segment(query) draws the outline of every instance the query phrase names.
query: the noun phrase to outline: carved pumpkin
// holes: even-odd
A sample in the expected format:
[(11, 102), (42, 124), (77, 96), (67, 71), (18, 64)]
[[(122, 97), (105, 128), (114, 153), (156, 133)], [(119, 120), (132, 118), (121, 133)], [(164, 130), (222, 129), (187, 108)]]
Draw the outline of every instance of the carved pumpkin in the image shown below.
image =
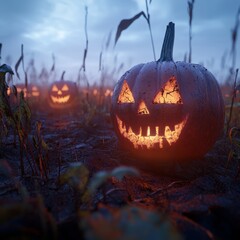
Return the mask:
[[(183, 62), (174, 62), (172, 57), (174, 38), (174, 24), (170, 22), (167, 28), (160, 58), (158, 61), (151, 62), (137, 65), (132, 68), (123, 75), (115, 87), (112, 99), (112, 106), (111, 113), (114, 127), (122, 147), (129, 149), (136, 155), (141, 158), (147, 160), (148, 164), (152, 165), (171, 160), (180, 160), (197, 158), (201, 158), (212, 146), (222, 131), (224, 120), (224, 107), (223, 100), (219, 86), (215, 78), (207, 69), (200, 65)], [(151, 159), (159, 159), (160, 161), (151, 161)]]
[(30, 98), (33, 97), (31, 98), (36, 98), (40, 97), (40, 88), (36, 85), (32, 84), (28, 84), (28, 87), (26, 88), (25, 84), (16, 84), (15, 86), (18, 94), (20, 94), (21, 91), (23, 91), (25, 99), (26, 97)]
[(52, 108), (58, 108), (60, 109), (67, 108), (71, 107), (75, 105), (78, 91), (76, 83), (71, 81), (61, 80), (60, 81), (56, 81), (51, 84), (49, 90), (49, 103)]

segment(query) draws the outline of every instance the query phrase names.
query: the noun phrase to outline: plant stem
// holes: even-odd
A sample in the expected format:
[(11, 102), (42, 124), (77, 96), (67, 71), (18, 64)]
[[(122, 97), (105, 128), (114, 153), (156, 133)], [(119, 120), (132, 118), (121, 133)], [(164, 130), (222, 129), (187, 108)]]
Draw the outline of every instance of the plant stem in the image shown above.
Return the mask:
[(229, 118), (227, 123), (227, 127), (226, 134), (228, 134), (229, 129), (232, 116), (232, 114), (233, 106), (236, 95), (236, 84), (237, 80), (238, 72), (239, 69), (236, 69), (235, 79), (234, 82), (233, 91), (231, 104)]
[(148, 25), (150, 33), (151, 41), (153, 52), (154, 57), (154, 61), (156, 61), (156, 57), (154, 45), (152, 33), (151, 26), (149, 22)]
[(188, 62), (191, 63), (192, 48), (191, 41), (192, 41), (192, 37), (191, 24), (189, 27), (189, 53)]
[(189, 63), (191, 63), (192, 49), (192, 43), (191, 45), (192, 39), (192, 25), (193, 11), (194, 1), (196, 0), (192, 0), (190, 1), (192, 2), (188, 1), (188, 6), (189, 22), (189, 60), (188, 58)]
[(150, 16), (148, 7), (148, 3), (147, 0), (145, 0), (146, 5), (147, 17), (147, 21), (150, 34), (152, 48), (154, 57), (154, 61), (156, 61), (156, 57), (154, 44), (153, 39), (152, 33), (150, 20)]

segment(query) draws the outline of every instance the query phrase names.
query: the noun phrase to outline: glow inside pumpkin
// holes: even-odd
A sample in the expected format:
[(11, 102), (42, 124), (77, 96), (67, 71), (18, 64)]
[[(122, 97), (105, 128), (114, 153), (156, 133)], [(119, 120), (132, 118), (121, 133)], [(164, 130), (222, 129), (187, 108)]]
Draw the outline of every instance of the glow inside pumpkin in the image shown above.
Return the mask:
[(20, 92), (24, 91), (23, 92), (25, 99), (27, 95), (27, 90), (24, 86), (24, 88), (22, 88), (19, 86), (17, 86), (17, 93), (20, 94)]
[(38, 97), (40, 96), (40, 92), (38, 87), (34, 85), (30, 84), (28, 87), (28, 89), (23, 85), (17, 85), (16, 87), (18, 95), (19, 94), (23, 91), (24, 96), (25, 98), (28, 97)]
[(30, 94), (34, 97), (39, 97), (40, 95), (40, 93), (38, 87), (34, 86), (32, 86), (32, 94)]
[(106, 89), (105, 94), (104, 92), (105, 97), (108, 97), (113, 95), (113, 91), (109, 89)]
[[(161, 149), (164, 145), (164, 138), (170, 146), (177, 142), (186, 123), (188, 118), (187, 114), (180, 123), (176, 123), (172, 129), (167, 125), (163, 127), (163, 135), (160, 134), (160, 130), (159, 126), (147, 126), (147, 130), (144, 136), (142, 132), (142, 128), (140, 125), (138, 132), (134, 131), (132, 127), (126, 125), (122, 119), (118, 116), (116, 116), (118, 129), (121, 135), (132, 143), (135, 149), (146, 147), (149, 149), (157, 147)], [(154, 97), (152, 104), (183, 104), (176, 79), (175, 77), (171, 77)], [(122, 88), (118, 97), (118, 104), (131, 104), (135, 103), (134, 97), (128, 85), (126, 79), (123, 83)], [(151, 115), (151, 111), (147, 107), (147, 106), (143, 100), (141, 100), (138, 106), (137, 112), (140, 118), (145, 116), (143, 115)]]
[(51, 94), (51, 99), (53, 103), (60, 103), (58, 104), (67, 103), (69, 101), (70, 97), (69, 91), (69, 87), (65, 83), (61, 89), (58, 88), (56, 84), (53, 85), (51, 90), (53, 94)]
[(9, 87), (7, 87), (7, 95), (10, 96), (11, 92), (11, 88)]

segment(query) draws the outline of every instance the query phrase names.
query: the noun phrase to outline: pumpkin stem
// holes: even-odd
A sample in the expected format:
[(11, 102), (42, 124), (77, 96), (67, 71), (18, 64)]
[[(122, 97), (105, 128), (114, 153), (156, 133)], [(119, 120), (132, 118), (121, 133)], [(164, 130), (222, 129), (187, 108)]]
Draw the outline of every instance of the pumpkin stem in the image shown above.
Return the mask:
[(175, 25), (173, 22), (169, 22), (169, 24), (167, 26), (163, 43), (160, 57), (158, 61), (158, 62), (167, 61), (173, 61), (173, 45), (174, 45)]
[(61, 76), (61, 80), (59, 81), (64, 81), (64, 78), (65, 72), (64, 70)]

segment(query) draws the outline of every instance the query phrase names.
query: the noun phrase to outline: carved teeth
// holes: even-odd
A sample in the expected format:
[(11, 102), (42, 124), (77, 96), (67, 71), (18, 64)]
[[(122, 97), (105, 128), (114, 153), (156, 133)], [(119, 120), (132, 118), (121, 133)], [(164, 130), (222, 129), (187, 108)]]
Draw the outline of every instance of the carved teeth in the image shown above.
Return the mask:
[(56, 96), (58, 97), (51, 96), (51, 98), (54, 104), (55, 103), (65, 103), (69, 101), (70, 95), (69, 95), (62, 97), (60, 97)]
[(150, 136), (150, 127), (148, 125), (147, 130), (147, 136)]
[(177, 135), (176, 134), (175, 131), (171, 131), (170, 127), (168, 126), (166, 126), (165, 129), (165, 134), (164, 134), (166, 139), (170, 146), (171, 144), (172, 146), (172, 142), (173, 143), (179, 138), (175, 136)]
[[(157, 145), (156, 144), (160, 147), (158, 148), (163, 148), (163, 140), (166, 139), (170, 146), (177, 141), (181, 133), (181, 132), (185, 125), (188, 118), (188, 116), (181, 122), (175, 125), (174, 126), (173, 130), (171, 130), (169, 126), (165, 126), (164, 132), (163, 135), (160, 135), (160, 130), (159, 126), (155, 126), (155, 132), (153, 127), (152, 130), (149, 125), (143, 132), (143, 130), (141, 126), (139, 129), (139, 133), (137, 134), (133, 131), (131, 127), (124, 124), (122, 120), (117, 116), (118, 117), (116, 117), (119, 130), (121, 134), (122, 135), (126, 138), (131, 141), (136, 149), (144, 146), (148, 148), (148, 149), (152, 148)], [(155, 135), (151, 135), (151, 133), (155, 133)], [(143, 136), (142, 133), (146, 133)]]
[(159, 136), (159, 127), (157, 125), (155, 128), (156, 132), (156, 136)]

